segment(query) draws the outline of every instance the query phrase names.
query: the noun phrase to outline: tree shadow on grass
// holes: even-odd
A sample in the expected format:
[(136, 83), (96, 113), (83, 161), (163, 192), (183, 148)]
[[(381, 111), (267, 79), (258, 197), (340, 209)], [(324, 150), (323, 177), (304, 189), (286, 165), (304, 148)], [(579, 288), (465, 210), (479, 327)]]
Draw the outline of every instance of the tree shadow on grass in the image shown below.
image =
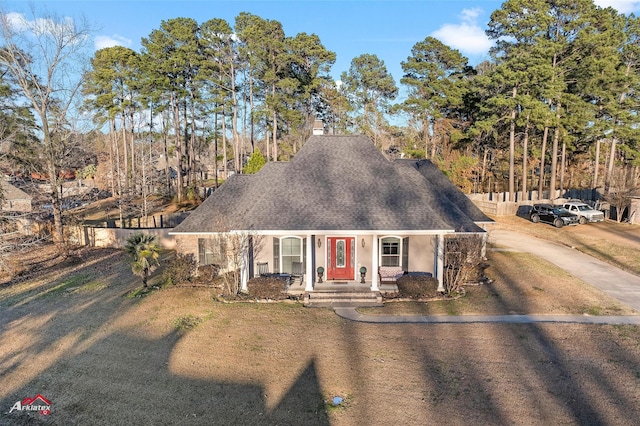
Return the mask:
[[(597, 425), (606, 424), (633, 424), (640, 414), (640, 393), (638, 382), (640, 377), (639, 330), (636, 326), (581, 325), (571, 324), (370, 324), (349, 322), (343, 328), (343, 339), (348, 343), (349, 356), (355, 370), (361, 372), (362, 389), (375, 395), (371, 400), (361, 396), (355, 415), (365, 423), (383, 419), (403, 424), (487, 424), (502, 425), (523, 424), (532, 425), (565, 424)], [(493, 296), (500, 312), (527, 312), (526, 293), (506, 276), (502, 276), (508, 296), (494, 290)], [(363, 337), (363, 330), (374, 327), (378, 336), (374, 343)], [(384, 368), (400, 357), (406, 369)]]
[[(245, 425), (292, 424), (329, 425), (321, 392), (315, 360), (311, 359), (274, 408), (267, 405), (265, 387), (259, 384), (190, 377), (172, 372), (171, 358), (176, 346), (187, 335), (183, 330), (171, 329), (160, 335), (146, 336), (144, 324), (149, 318), (139, 318), (140, 324), (121, 323), (122, 317), (131, 322), (134, 310), (144, 306), (146, 300), (123, 297), (140, 283), (124, 268), (114, 268), (110, 274), (108, 267), (113, 258), (108, 258), (60, 277), (61, 282), (72, 281), (73, 276), (90, 274), (87, 268), (96, 268), (110, 284), (104, 287), (82, 290), (82, 283), (71, 291), (50, 291), (56, 283), (45, 283), (37, 289), (30, 289), (15, 295), (14, 303), (2, 308), (0, 319), (0, 424), (93, 424), (97, 425), (128, 424), (241, 424)], [(39, 393), (51, 401), (51, 414), (47, 416), (34, 412), (9, 412), (16, 402), (33, 397)], [(183, 363), (198, 358), (199, 353), (181, 353)], [(234, 360), (229, 359), (229, 369), (235, 368)]]
[[(288, 424), (329, 425), (322, 398), (315, 363), (310, 362), (275, 408), (267, 409), (265, 388), (257, 385), (182, 377), (171, 372), (168, 366), (171, 352), (180, 339), (181, 333), (175, 331), (159, 339), (141, 339), (124, 334), (112, 334), (97, 345), (89, 347), (72, 358), (58, 360), (29, 382), (0, 399), (3, 414), (0, 418), (0, 424), (31, 424), (35, 421), (57, 424), (201, 424), (284, 425)], [(51, 401), (51, 416), (44, 416), (38, 413), (8, 412), (16, 402), (40, 393)]]
[[(442, 406), (473, 407), (473, 411), (457, 410), (448, 418), (475, 423), (507, 424), (558, 424), (563, 423), (589, 425), (610, 424), (616, 420), (623, 424), (631, 424), (640, 412), (636, 391), (628, 391), (633, 385), (633, 375), (627, 375), (628, 382), (620, 381), (620, 375), (612, 375), (613, 369), (606, 363), (616, 363), (616, 367), (640, 373), (640, 357), (629, 347), (608, 343), (615, 338), (616, 328), (612, 326), (589, 325), (543, 324), (516, 325), (512, 324), (460, 324), (456, 325), (428, 325), (421, 329), (414, 327), (410, 336), (426, 334), (432, 339), (460, 348), (455, 357), (446, 357), (437, 346), (426, 344), (421, 347), (425, 382), (437, 384), (431, 390), (435, 402)], [(513, 305), (497, 293), (495, 303), (503, 305), (501, 311), (522, 311), (522, 304)], [(478, 345), (478, 339), (491, 339), (488, 349)], [(516, 286), (505, 277), (501, 277), (509, 285)], [(583, 328), (577, 334), (571, 335), (578, 328)]]

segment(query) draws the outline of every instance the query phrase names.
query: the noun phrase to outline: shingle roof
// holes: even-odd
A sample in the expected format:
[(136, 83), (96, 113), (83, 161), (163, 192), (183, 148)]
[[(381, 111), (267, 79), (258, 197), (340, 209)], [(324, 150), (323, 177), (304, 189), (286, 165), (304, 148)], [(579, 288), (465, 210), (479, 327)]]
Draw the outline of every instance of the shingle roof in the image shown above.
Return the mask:
[[(325, 230), (352, 231), (441, 231), (477, 232), (482, 231), (473, 221), (491, 221), (485, 216), (481, 217), (465, 203), (459, 203), (465, 197), (431, 162), (405, 161), (392, 162), (386, 159), (366, 136), (328, 136), (311, 136), (295, 157), (287, 163), (270, 162), (256, 175), (234, 175), (216, 191), (183, 222), (174, 229), (175, 233), (219, 232), (228, 230), (287, 231)], [(442, 177), (449, 185), (443, 185)], [(437, 184), (445, 189), (439, 190)], [(438, 172), (426, 170), (431, 168)]]
[(395, 160), (399, 163), (405, 163), (410, 165), (416, 169), (431, 185), (442, 197), (450, 201), (458, 207), (468, 218), (477, 223), (493, 223), (494, 221), (488, 217), (455, 185), (446, 176), (442, 171), (429, 160), (423, 159), (421, 160)]
[(3, 198), (6, 200), (31, 200), (33, 197), (25, 192), (14, 186), (10, 184), (0, 177), (0, 183), (1, 189), (3, 193)]

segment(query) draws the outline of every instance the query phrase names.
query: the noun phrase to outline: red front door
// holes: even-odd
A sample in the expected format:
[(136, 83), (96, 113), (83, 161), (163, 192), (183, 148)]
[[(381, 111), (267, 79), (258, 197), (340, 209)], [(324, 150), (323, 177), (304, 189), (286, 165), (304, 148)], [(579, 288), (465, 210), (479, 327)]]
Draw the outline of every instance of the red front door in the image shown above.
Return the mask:
[(354, 280), (354, 254), (355, 247), (354, 238), (340, 237), (328, 237), (327, 252), (327, 263), (328, 267), (327, 278), (329, 280)]

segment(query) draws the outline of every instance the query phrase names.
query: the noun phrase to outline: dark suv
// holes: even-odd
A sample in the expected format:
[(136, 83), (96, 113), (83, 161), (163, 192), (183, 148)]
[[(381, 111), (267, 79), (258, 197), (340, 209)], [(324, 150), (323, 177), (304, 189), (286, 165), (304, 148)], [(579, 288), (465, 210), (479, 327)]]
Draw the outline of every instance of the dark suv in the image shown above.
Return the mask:
[(559, 206), (555, 206), (550, 204), (534, 204), (530, 214), (530, 220), (535, 223), (542, 222), (552, 224), (556, 227), (559, 228), (566, 225), (577, 225), (580, 217)]

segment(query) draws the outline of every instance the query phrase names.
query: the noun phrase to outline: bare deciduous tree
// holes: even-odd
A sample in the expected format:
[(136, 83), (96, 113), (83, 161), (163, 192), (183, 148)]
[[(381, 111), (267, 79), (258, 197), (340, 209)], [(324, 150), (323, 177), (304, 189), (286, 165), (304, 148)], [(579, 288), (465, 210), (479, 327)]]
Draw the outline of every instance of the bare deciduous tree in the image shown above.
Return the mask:
[(444, 286), (446, 295), (452, 295), (462, 291), (462, 287), (465, 283), (478, 280), (481, 274), (481, 266), (484, 261), (483, 256), (483, 239), (481, 235), (475, 234), (470, 234), (448, 237), (445, 239)]
[(14, 79), (21, 93), (29, 103), (38, 121), (42, 146), (40, 147), (51, 192), (54, 221), (53, 238), (54, 242), (60, 244), (64, 242), (62, 222), (62, 212), (60, 196), (58, 192), (62, 158), (65, 154), (65, 135), (72, 121), (69, 116), (76, 112), (74, 103), (80, 93), (84, 66), (89, 63), (86, 54), (88, 45), (90, 41), (88, 24), (81, 22), (80, 24), (68, 17), (62, 18), (50, 14), (38, 15), (35, 9), (31, 9), (30, 17), (17, 13), (10, 13), (0, 10), (0, 60)]
[(248, 231), (223, 233), (211, 237), (211, 246), (220, 248), (220, 275), (223, 280), (225, 293), (232, 295), (238, 294), (241, 290), (242, 274), (243, 269), (248, 274), (250, 251), (255, 256), (261, 251), (264, 241), (264, 237)]

